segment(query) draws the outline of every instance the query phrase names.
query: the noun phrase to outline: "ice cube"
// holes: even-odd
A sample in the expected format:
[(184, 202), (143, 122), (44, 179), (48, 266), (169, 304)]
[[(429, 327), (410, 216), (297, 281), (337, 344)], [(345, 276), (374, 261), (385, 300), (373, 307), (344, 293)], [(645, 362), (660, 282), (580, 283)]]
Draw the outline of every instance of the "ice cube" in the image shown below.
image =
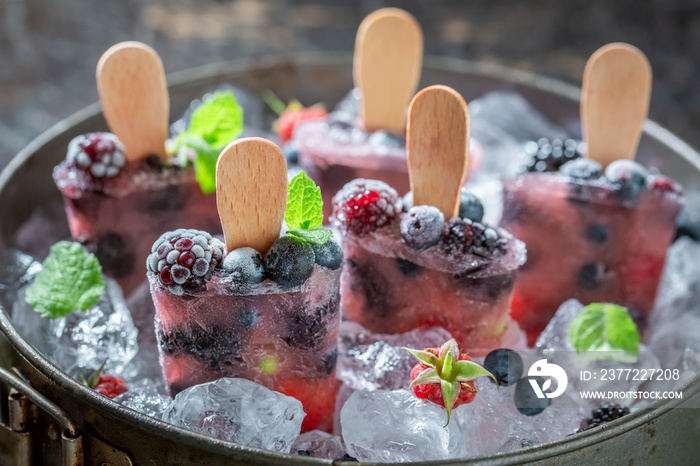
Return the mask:
[(134, 366), (134, 370), (127, 383), (131, 380), (139, 380), (144, 378), (153, 379), (162, 379), (162, 371), (159, 361), (158, 347), (154, 325), (155, 309), (151, 295), (148, 281), (144, 281), (144, 283), (135, 289), (128, 297), (126, 301), (127, 306), (131, 313), (134, 323), (138, 330), (138, 354), (132, 363)]
[(0, 262), (2, 265), (0, 268), (0, 302), (7, 310), (11, 309), (13, 304), (17, 298), (19, 290), (27, 284), (32, 282), (36, 273), (42, 269), (41, 264), (33, 257), (16, 250), (2, 250), (0, 253)]
[(117, 377), (128, 378), (133, 367), (129, 364), (138, 352), (137, 337), (138, 331), (135, 327), (119, 286), (113, 279), (105, 278), (106, 284), (105, 291), (96, 305), (85, 311), (72, 311), (64, 318), (53, 319), (42, 317), (31, 308), (24, 298), (24, 288), (20, 293), (19, 299), (15, 302), (12, 313), (12, 319), (27, 340), (59, 367), (71, 375), (76, 377), (80, 371), (87, 377), (90, 371), (98, 368), (106, 361), (104, 371)]
[(248, 446), (288, 453), (300, 433), (302, 420), (305, 416), (300, 402), (296, 399), (268, 389), (249, 380), (234, 378), (223, 378), (215, 381), (193, 386), (179, 393), (163, 415), (163, 420), (180, 427), (217, 438)]
[(114, 398), (114, 401), (141, 413), (158, 419), (162, 419), (163, 414), (172, 402), (172, 399), (165, 394), (165, 387), (161, 380), (157, 382), (153, 380), (145, 379), (138, 382), (128, 384), (129, 390), (126, 392)]
[(337, 377), (352, 388), (358, 390), (398, 389), (407, 387), (410, 382), (410, 371), (416, 363), (415, 359), (406, 351), (402, 347), (422, 349), (428, 347), (438, 347), (452, 338), (449, 332), (442, 328), (417, 329), (401, 334), (390, 335), (373, 333), (356, 323), (344, 320), (341, 324)]
[(535, 344), (536, 349), (542, 351), (573, 351), (573, 347), (569, 341), (568, 337), (571, 324), (580, 311), (584, 308), (582, 303), (574, 299), (570, 299), (562, 304), (538, 338)]
[(70, 233), (62, 201), (59, 198), (37, 205), (27, 219), (16, 231), (13, 242), (13, 245), (22, 251), (35, 257), (42, 258), (47, 256), (51, 245), (58, 241), (70, 238)]
[(468, 453), (463, 435), (457, 422), (452, 422), (446, 427), (447, 416), (444, 408), (429, 402), (416, 398), (411, 391), (403, 390), (378, 390), (373, 392), (357, 391), (351, 396), (342, 408), (341, 419), (343, 439), (349, 454), (361, 461), (372, 461), (381, 462), (426, 461), (465, 457)]
[(331, 460), (340, 458), (347, 453), (343, 443), (341, 437), (317, 430), (315, 430), (299, 435), (291, 449), (292, 454), (298, 451), (313, 451), (314, 457), (318, 458), (331, 459)]

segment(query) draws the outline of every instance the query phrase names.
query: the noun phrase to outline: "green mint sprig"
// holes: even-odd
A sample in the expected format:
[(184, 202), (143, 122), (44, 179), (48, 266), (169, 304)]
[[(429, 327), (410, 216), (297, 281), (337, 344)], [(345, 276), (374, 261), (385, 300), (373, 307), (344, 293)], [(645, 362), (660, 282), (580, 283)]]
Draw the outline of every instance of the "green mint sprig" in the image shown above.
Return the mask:
[(332, 231), (322, 227), (323, 217), (323, 203), (320, 189), (304, 172), (300, 172), (289, 182), (287, 209), (285, 213), (285, 221), (289, 229), (288, 235), (311, 243), (324, 244), (332, 237)]
[(605, 303), (594, 303), (586, 306), (571, 323), (569, 335), (569, 339), (581, 360), (588, 361), (603, 359), (612, 359), (626, 363), (635, 363), (639, 356), (639, 343), (641, 339), (637, 327), (626, 308), (617, 305)]
[(197, 154), (193, 162), (197, 180), (204, 193), (213, 193), (216, 189), (215, 176), (218, 157), (223, 148), (238, 137), (243, 132), (243, 110), (232, 91), (217, 91), (211, 97), (207, 99), (193, 112), (187, 129), (177, 137), (173, 146), (169, 147), (169, 153), (176, 153), (181, 165), (186, 165), (188, 159), (187, 155), (189, 151), (193, 151)]
[(45, 317), (54, 318), (64, 317), (70, 312), (78, 310), (84, 311), (96, 304), (105, 289), (105, 283), (102, 279), (102, 270), (98, 260), (94, 255), (85, 251), (80, 244), (61, 240), (50, 248), (50, 253), (42, 263), (43, 269), (37, 274), (33, 283), (26, 291), (25, 298), (35, 311)]

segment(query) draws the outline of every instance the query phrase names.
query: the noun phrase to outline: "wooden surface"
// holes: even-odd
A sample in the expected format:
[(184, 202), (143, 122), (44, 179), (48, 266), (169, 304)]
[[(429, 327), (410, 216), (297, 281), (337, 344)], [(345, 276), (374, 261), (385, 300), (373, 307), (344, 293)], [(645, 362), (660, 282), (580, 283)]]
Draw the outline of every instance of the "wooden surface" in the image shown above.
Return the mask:
[(441, 210), (446, 219), (457, 216), (459, 211), (460, 192), (466, 176), (469, 158), (468, 146), (470, 130), (470, 119), (467, 104), (459, 93), (446, 86), (431, 86), (420, 91), (413, 99), (409, 108), (407, 135), (407, 143), (409, 174), (414, 205), (431, 205)]
[(604, 166), (615, 160), (624, 158), (633, 159), (636, 153), (645, 120), (647, 119), (651, 94), (652, 76), (651, 67), (645, 55), (637, 48), (625, 43), (611, 43), (597, 50), (589, 59), (584, 70), (581, 106), (581, 116), (583, 140), (588, 145), (588, 157), (597, 160)]
[(251, 247), (264, 255), (275, 240), (279, 238), (287, 203), (287, 167), (284, 155), (280, 148), (269, 140), (257, 137), (240, 139), (228, 145), (222, 152), (218, 160), (216, 172), (216, 193), (218, 210), (223, 229), (227, 252), (242, 247)]
[(165, 142), (168, 134), (169, 100), (163, 65), (157, 53), (150, 47), (142, 43), (130, 41), (116, 44), (107, 50), (99, 60), (96, 73), (98, 90), (102, 104), (105, 118), (111, 130), (125, 146), (127, 160), (137, 160), (153, 155), (165, 157)]
[(362, 95), (359, 114), (364, 126), (371, 130), (383, 129), (403, 134), (405, 127), (407, 106), (418, 85), (422, 66), (423, 46), (423, 35), (419, 24), (415, 18), (408, 13), (398, 8), (383, 8), (372, 13), (363, 20), (358, 30), (355, 45), (353, 74), (355, 86), (361, 89)]

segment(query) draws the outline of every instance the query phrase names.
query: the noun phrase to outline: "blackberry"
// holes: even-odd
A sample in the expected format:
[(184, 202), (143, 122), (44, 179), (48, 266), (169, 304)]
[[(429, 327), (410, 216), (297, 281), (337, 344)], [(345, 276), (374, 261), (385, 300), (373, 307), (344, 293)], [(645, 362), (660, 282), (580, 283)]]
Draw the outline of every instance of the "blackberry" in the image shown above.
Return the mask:
[(575, 433), (579, 433), (612, 421), (631, 413), (629, 407), (623, 407), (616, 403), (604, 402), (602, 405), (596, 408), (591, 411), (591, 416), (582, 420), (580, 427)]
[(126, 163), (125, 150), (123, 145), (114, 134), (103, 132), (96, 132), (78, 136), (70, 141), (68, 148), (66, 159), (68, 163), (96, 178), (112, 178), (119, 174), (121, 169)]
[(222, 265), (223, 252), (225, 247), (223, 243), (206, 232), (198, 230), (179, 229), (174, 231), (164, 233), (153, 245), (147, 260), (147, 270), (174, 294), (181, 295), (185, 292), (194, 293), (203, 292), (206, 288), (206, 281), (210, 279), (214, 269)]
[(505, 386), (513, 385), (521, 378), (523, 371), (523, 362), (521, 357), (517, 352), (510, 349), (497, 349), (490, 352), (484, 360), (483, 367), (494, 375), (500, 385)]
[(325, 321), (331, 316), (335, 315), (339, 312), (340, 298), (339, 293), (333, 295), (327, 303), (310, 312), (306, 309), (302, 308), (285, 316), (287, 321), (286, 329), (288, 333), (284, 340), (289, 346), (304, 349), (317, 349), (327, 334), (328, 327)]
[(85, 241), (84, 245), (88, 251), (93, 253), (99, 261), (105, 274), (116, 279), (127, 276), (132, 271), (134, 264), (134, 254), (133, 250), (125, 240), (119, 235), (115, 233), (106, 233), (101, 236), (95, 241)]
[(334, 270), (338, 269), (343, 264), (343, 252), (338, 242), (332, 238), (323, 244), (311, 243), (311, 246), (314, 252), (316, 264)]
[(163, 353), (175, 356), (183, 354), (192, 356), (211, 367), (218, 367), (237, 355), (242, 346), (240, 338), (240, 333), (237, 329), (225, 327), (214, 327), (206, 329), (196, 325), (189, 324), (184, 328), (179, 328), (167, 332), (162, 329), (158, 331), (158, 342)]
[(366, 308), (370, 310), (378, 317), (384, 317), (390, 314), (392, 298), (389, 285), (388, 280), (373, 267), (371, 265), (359, 263), (355, 259), (351, 258), (347, 260), (347, 264), (349, 271), (349, 277), (351, 277), (351, 289), (355, 292), (364, 296)]
[(389, 224), (398, 214), (397, 204), (399, 199), (396, 191), (384, 182), (374, 180), (356, 179), (345, 185), (335, 196), (333, 200), (333, 209), (334, 223), (343, 230), (352, 232), (357, 235), (364, 235)]
[(411, 207), (407, 214), (403, 215), (401, 219), (400, 228), (402, 238), (411, 248), (418, 249), (426, 249), (436, 244), (441, 238), (445, 221), (444, 216), (440, 210), (435, 207), (423, 205)]
[(411, 261), (397, 257), (395, 260), (396, 261), (396, 265), (400, 272), (404, 275), (408, 277), (414, 277), (418, 275), (421, 269), (421, 266)]
[(551, 403), (551, 398), (538, 398), (529, 380), (535, 380), (541, 390), (545, 382), (542, 377), (536, 376), (534, 377), (526, 377), (517, 381), (514, 394), (514, 402), (518, 412), (526, 416), (531, 416), (539, 414), (545, 410)]
[(264, 260), (261, 254), (254, 249), (249, 247), (242, 247), (229, 252), (223, 260), (222, 267), (236, 283), (255, 284), (262, 282), (265, 277)]
[(315, 262), (315, 255), (313, 249), (309, 243), (288, 236), (284, 236), (276, 240), (268, 252), (265, 259), (265, 269), (268, 277), (282, 286), (292, 288), (302, 285), (312, 274)]
[(467, 219), (453, 218), (449, 222), (444, 228), (440, 242), (440, 249), (447, 254), (455, 254), (459, 253), (470, 254), (487, 258), (492, 258), (499, 257), (506, 253), (507, 245), (507, 240), (499, 235), (498, 231), (492, 228), (477, 222), (473, 222)]
[(477, 196), (467, 191), (463, 188), (460, 195), (459, 218), (468, 219), (474, 222), (482, 222), (484, 215), (484, 206)]
[(567, 140), (542, 138), (537, 141), (530, 141), (526, 143), (524, 151), (527, 158), (525, 166), (525, 171), (530, 172), (556, 172), (566, 163), (572, 160), (581, 158), (585, 152), (583, 142), (572, 139), (565, 139)]

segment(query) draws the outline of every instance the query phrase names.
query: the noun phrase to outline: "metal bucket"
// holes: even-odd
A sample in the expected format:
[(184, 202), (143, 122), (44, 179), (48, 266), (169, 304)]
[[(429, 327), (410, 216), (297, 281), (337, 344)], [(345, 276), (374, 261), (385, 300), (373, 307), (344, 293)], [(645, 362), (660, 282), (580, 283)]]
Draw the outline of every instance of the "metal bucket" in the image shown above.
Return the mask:
[[(14, 371), (0, 369), (0, 380), (14, 388), (9, 392), (2, 386), (3, 407), (0, 413), (0, 464), (199, 464), (318, 464), (331, 461), (269, 452), (221, 441), (186, 431), (127, 409), (86, 388), (54, 366), (21, 337), (4, 311), (0, 315), (0, 366)], [(700, 408), (700, 378), (699, 374), (682, 387), (683, 398), (659, 401), (608, 425), (554, 442), (509, 453), (471, 459), (473, 464), (576, 464), (609, 463), (615, 464), (694, 463), (700, 455), (700, 411), (680, 408)], [(271, 88), (283, 99), (295, 97), (306, 103), (321, 101), (336, 102), (352, 85), (351, 56), (312, 55), (286, 59), (255, 60), (213, 65), (171, 75), (169, 80), (173, 115), (180, 115), (189, 102), (217, 84), (228, 83), (256, 92)], [(15, 232), (36, 208), (62, 209), (60, 195), (51, 178), (52, 169), (63, 158), (70, 138), (86, 132), (106, 129), (99, 105), (95, 104), (55, 125), (27, 146), (0, 175), (0, 248), (12, 247)], [(494, 89), (512, 89), (523, 95), (556, 123), (569, 128), (577, 126), (579, 89), (557, 81), (522, 72), (460, 60), (427, 58), (421, 85), (445, 84), (453, 87), (469, 100)], [(649, 121), (639, 149), (639, 160), (655, 165), (674, 177), (690, 191), (700, 181), (700, 155), (666, 130)], [(47, 246), (62, 238), (65, 232), (55, 231), (55, 237), (45, 238)], [(432, 464), (457, 464), (461, 461), (453, 461)]]

